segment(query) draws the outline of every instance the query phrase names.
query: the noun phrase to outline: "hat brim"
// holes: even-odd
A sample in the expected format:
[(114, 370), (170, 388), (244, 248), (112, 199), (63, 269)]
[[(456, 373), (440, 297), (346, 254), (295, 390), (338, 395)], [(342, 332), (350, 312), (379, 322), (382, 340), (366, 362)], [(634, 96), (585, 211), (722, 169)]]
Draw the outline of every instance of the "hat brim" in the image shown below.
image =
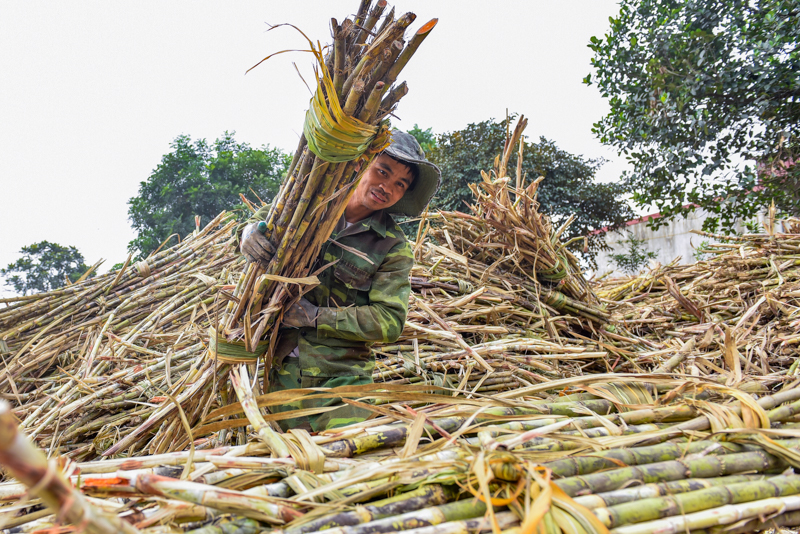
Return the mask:
[(435, 165), (427, 161), (411, 159), (402, 155), (398, 159), (417, 166), (419, 174), (413, 189), (408, 190), (404, 195), (397, 203), (390, 207), (386, 208), (386, 212), (394, 214), (402, 214), (413, 217), (421, 215), (440, 186), (441, 176), (439, 168)]

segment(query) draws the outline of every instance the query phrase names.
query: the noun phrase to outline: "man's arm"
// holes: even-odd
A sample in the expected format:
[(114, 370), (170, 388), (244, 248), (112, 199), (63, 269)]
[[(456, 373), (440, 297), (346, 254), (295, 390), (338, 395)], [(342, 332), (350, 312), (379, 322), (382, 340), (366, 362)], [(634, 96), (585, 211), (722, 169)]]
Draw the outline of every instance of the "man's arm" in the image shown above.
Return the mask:
[(381, 342), (392, 342), (398, 339), (403, 330), (408, 310), (408, 301), (411, 290), (409, 275), (414, 262), (412, 249), (408, 241), (403, 241), (390, 250), (374, 276), (369, 293), (370, 304), (365, 306), (355, 306), (344, 308), (320, 307), (317, 318), (317, 336), (322, 337), (330, 337), (356, 341)]

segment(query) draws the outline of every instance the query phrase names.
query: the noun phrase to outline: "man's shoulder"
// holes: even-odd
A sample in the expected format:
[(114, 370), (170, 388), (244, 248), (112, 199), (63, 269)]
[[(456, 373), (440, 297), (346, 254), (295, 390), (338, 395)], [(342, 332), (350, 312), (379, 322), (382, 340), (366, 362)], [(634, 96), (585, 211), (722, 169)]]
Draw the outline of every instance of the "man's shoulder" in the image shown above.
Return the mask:
[(392, 216), (385, 212), (383, 214), (384, 218), (385, 230), (386, 234), (386, 238), (395, 240), (399, 243), (404, 243), (408, 241), (406, 236), (401, 227), (397, 224)]

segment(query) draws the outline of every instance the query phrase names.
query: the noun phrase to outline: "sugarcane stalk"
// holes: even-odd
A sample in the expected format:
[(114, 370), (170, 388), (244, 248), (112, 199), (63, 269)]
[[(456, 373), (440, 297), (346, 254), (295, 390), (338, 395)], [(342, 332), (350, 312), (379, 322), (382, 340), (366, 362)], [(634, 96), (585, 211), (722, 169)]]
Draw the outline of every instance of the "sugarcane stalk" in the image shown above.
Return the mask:
[(282, 439), (266, 422), (260, 412), (251, 391), (249, 389), (250, 382), (245, 364), (240, 364), (231, 370), (230, 378), (232, 386), (235, 390), (246, 416), (261, 440), (267, 445), (272, 453), (273, 457), (280, 458), (285, 458), (290, 456), (290, 452), (287, 446)]
[(354, 42), (354, 46), (362, 46), (365, 42), (370, 33), (382, 14), (387, 4), (387, 0), (379, 0), (369, 12), (369, 14), (364, 22), (361, 26), (361, 29)]
[(389, 70), (383, 80), (387, 87), (392, 85), (397, 79), (400, 73), (414, 54), (423, 41), (430, 33), (432, 29), (436, 26), (438, 19), (432, 19), (421, 27), (415, 34), (409, 42), (394, 64)]
[(604, 472), (556, 480), (555, 483), (570, 496), (573, 496), (588, 492), (595, 493), (607, 492), (619, 488), (633, 480), (638, 480), (644, 483), (662, 482), (687, 478), (703, 478), (716, 477), (726, 474), (734, 474), (752, 471), (759, 472), (782, 467), (786, 465), (781, 459), (763, 451), (753, 451), (692, 459), (667, 461), (632, 467), (615, 469)]
[(156, 495), (170, 499), (174, 499), (216, 509), (225, 513), (237, 514), (246, 517), (274, 524), (282, 524), (300, 517), (302, 513), (288, 506), (274, 502), (273, 499), (220, 488), (215, 486), (179, 480), (152, 474), (146, 474), (135, 477), (135, 488), (146, 495)]
[[(451, 521), (426, 527), (414, 528), (403, 531), (407, 534), (473, 534), (477, 532), (491, 532), (494, 527), (493, 523), (487, 518), (478, 518), (456, 521)], [(512, 534), (515, 529), (510, 528), (520, 524), (520, 519), (512, 512), (500, 512), (495, 514), (496, 525), (503, 533)]]
[(401, 531), (426, 526), (432, 526), (448, 522), (476, 518), (486, 513), (486, 505), (480, 501), (470, 498), (433, 507), (425, 508), (348, 527), (337, 527), (326, 530), (331, 534), (366, 534)]
[(332, 35), (334, 40), (333, 55), (333, 67), (332, 71), (333, 79), (333, 85), (336, 93), (335, 97), (341, 101), (342, 89), (345, 78), (344, 75), (344, 68), (345, 54), (344, 50), (345, 44), (345, 31), (335, 18), (331, 18)]
[(380, 27), (376, 33), (376, 35), (381, 35), (394, 21), (395, 6), (392, 6), (388, 14), (384, 18), (384, 20)]
[(712, 451), (724, 454), (729, 452), (734, 453), (744, 452), (748, 449), (740, 444), (703, 440), (699, 440), (687, 444), (671, 443), (664, 443), (656, 445), (632, 448), (622, 448), (600, 451), (590, 456), (583, 456), (552, 461), (544, 464), (556, 476), (565, 478), (581, 476), (616, 467), (622, 464), (630, 466), (643, 465), (674, 460), (689, 454), (708, 453)]
[(790, 475), (759, 481), (750, 481), (743, 483), (720, 486), (669, 496), (646, 499), (605, 508), (598, 508), (592, 511), (608, 528), (634, 523), (638, 523), (720, 507), (724, 505), (748, 502), (800, 493), (800, 476)]
[(445, 486), (434, 484), (424, 486), (415, 490), (369, 504), (357, 511), (350, 511), (340, 512), (319, 518), (294, 528), (285, 529), (285, 534), (301, 534), (334, 528), (349, 527), (425, 508), (443, 504), (455, 498), (459, 491), (453, 486)]
[(800, 509), (800, 496), (786, 496), (733, 505), (727, 505), (714, 509), (631, 525), (624, 526), (611, 530), (609, 534), (650, 534), (656, 532), (663, 534), (675, 534), (723, 525), (728, 525), (755, 517), (765, 517), (772, 514), (783, 513)]
[(390, 113), (401, 98), (408, 93), (408, 88), (406, 82), (402, 82), (396, 86), (391, 88), (381, 102), (379, 109), (379, 119)]
[(367, 122), (374, 118), (375, 114), (376, 114), (381, 101), (381, 97), (384, 86), (384, 82), (377, 82), (368, 97), (358, 117), (362, 121)]
[(52, 512), (74, 525), (79, 525), (88, 532), (95, 534), (138, 533), (138, 529), (114, 515), (104, 513), (92, 506), (80, 492), (72, 487), (53, 462), (49, 462), (43, 453), (32, 444), (25, 435), (20, 432), (16, 421), (7, 402), (0, 400), (0, 463), (16, 478), (31, 489), (32, 493), (43, 501)]
[(746, 482), (756, 482), (764, 479), (764, 475), (735, 475), (704, 479), (692, 479), (680, 480), (663, 483), (649, 484), (597, 494), (578, 496), (574, 498), (575, 502), (589, 509), (607, 508), (626, 503), (664, 496), (696, 491), (716, 486), (724, 486)]

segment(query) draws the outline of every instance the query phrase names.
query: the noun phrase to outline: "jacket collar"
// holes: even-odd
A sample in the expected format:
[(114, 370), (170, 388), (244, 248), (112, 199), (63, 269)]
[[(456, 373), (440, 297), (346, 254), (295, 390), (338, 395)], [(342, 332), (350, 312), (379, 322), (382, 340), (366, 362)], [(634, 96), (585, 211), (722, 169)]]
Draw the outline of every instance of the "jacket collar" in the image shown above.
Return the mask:
[(385, 210), (378, 210), (369, 217), (355, 223), (347, 229), (343, 215), (336, 227), (342, 228), (337, 234), (337, 238), (356, 234), (367, 231), (371, 229), (377, 232), (382, 238), (386, 238), (387, 227), (394, 222)]

